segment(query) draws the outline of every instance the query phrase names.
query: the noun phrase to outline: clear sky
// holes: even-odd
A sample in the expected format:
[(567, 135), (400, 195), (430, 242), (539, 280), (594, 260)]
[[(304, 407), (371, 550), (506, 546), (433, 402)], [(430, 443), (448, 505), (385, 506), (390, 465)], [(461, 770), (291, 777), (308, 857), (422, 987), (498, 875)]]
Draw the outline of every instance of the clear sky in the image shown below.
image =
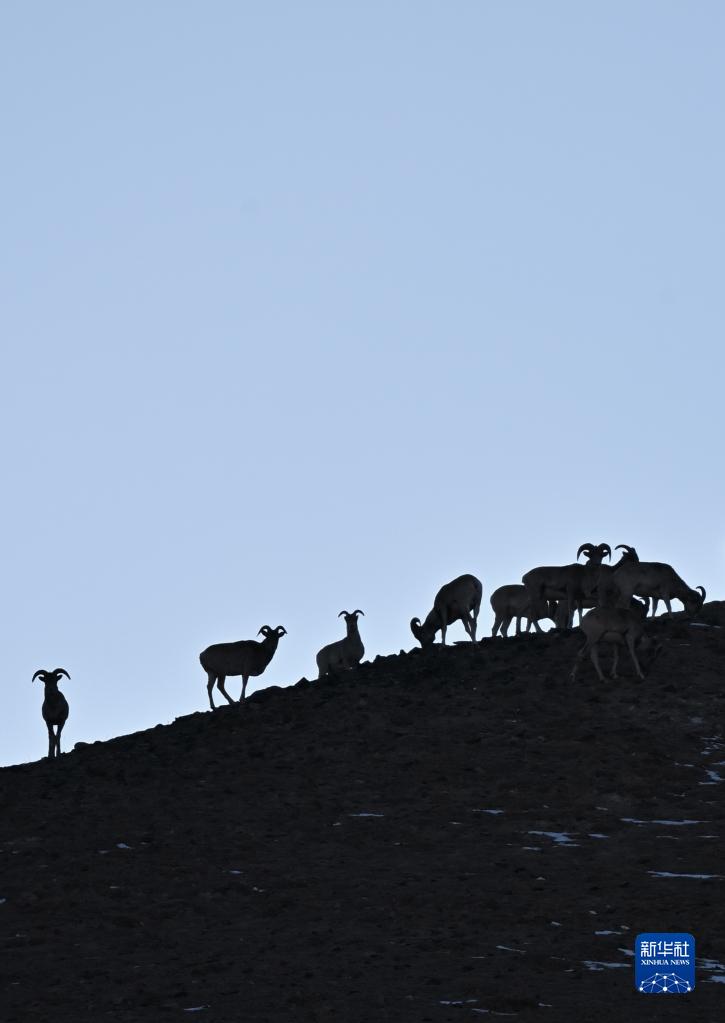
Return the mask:
[(481, 633), (490, 630), (489, 593), (535, 565), (570, 562), (583, 541), (635, 544), (644, 559), (670, 561), (688, 582), (722, 598), (725, 549), (723, 458), (724, 6), (719, 2), (509, 0), (308, 2), (6, 0), (0, 13), (2, 370), (2, 634), (4, 638), (0, 763), (33, 760), (47, 751), (36, 668), (66, 667), (71, 710), (64, 745), (137, 730), (208, 706), (198, 653), (211, 642), (254, 637), (262, 623), (289, 630), (265, 675), (249, 688), (315, 676), (315, 651), (344, 633), (337, 612), (362, 607), (361, 631), (369, 656), (412, 647), (409, 618), (427, 613), (439, 585), (466, 571), (485, 583)]

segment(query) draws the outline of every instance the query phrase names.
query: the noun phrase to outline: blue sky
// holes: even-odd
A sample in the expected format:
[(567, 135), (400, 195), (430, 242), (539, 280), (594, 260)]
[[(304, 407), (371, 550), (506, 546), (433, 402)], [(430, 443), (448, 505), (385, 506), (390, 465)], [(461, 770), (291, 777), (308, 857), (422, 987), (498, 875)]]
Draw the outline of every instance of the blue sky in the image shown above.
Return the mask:
[(718, 3), (614, 2), (170, 3), (5, 3), (0, 14), (0, 85), (4, 148), (0, 261), (3, 382), (4, 569), (0, 592), (5, 651), (0, 762), (35, 760), (47, 749), (34, 670), (64, 665), (71, 674), (66, 745), (136, 730), (206, 706), (206, 691), (197, 653), (211, 642), (252, 637), (265, 622), (289, 630), (259, 686), (313, 676), (316, 650), (343, 633), (337, 612), (361, 607), (361, 632), (370, 656), (413, 646), (407, 621), (428, 611), (438, 586), (464, 571), (485, 583), (481, 632), (490, 629), (489, 592), (536, 565), (571, 561), (582, 541), (635, 544), (643, 558), (670, 561), (688, 582), (719, 598), (725, 556), (721, 416), (725, 149), (722, 138), (724, 9)]

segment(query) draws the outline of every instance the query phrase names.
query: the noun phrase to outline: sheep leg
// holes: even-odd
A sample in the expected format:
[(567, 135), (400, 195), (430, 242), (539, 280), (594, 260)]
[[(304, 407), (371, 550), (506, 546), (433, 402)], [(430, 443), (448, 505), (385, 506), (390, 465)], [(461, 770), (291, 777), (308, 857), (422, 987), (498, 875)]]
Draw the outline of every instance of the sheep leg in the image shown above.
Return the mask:
[(570, 676), (572, 683), (576, 680), (577, 673), (582, 661), (586, 655), (589, 649), (588, 640), (578, 653), (573, 667)]
[(471, 634), (470, 632), (472, 642), (476, 643), (477, 625), (477, 612), (472, 611), (471, 616)]
[(605, 679), (600, 665), (598, 653), (598, 643), (596, 642), (592, 644), (590, 653), (591, 659), (597, 673), (598, 677), (601, 682), (605, 682)]
[(446, 644), (446, 631), (447, 627), (444, 619), (441, 629), (441, 644), (445, 646)]
[(226, 675), (219, 675), (217, 681), (217, 687), (223, 695), (229, 704), (233, 704), (233, 699), (229, 695), (225, 688)]
[(215, 706), (212, 693), (214, 685), (216, 680), (216, 676), (211, 672), (207, 672), (208, 678), (207, 688), (208, 692), (208, 696), (210, 704), (211, 709), (214, 710)]
[(61, 733), (63, 729), (65, 722), (62, 722), (57, 725), (56, 742), (56, 756), (60, 756), (61, 752)]
[(492, 637), (496, 637), (497, 634), (501, 626), (503, 620), (503, 616), (499, 613), (496, 613), (495, 619), (492, 631)]
[(46, 722), (48, 734), (49, 743), (48, 752), (48, 758), (53, 758), (54, 754), (55, 746), (55, 738), (54, 734), (53, 727), (50, 723)]
[(245, 699), (247, 683), (248, 683), (249, 677), (248, 675), (243, 675), (242, 678), (243, 682), (242, 689), (239, 702), (243, 703)]
[(626, 640), (628, 649), (637, 674), (640, 679), (645, 679), (637, 658), (635, 650), (635, 641), (631, 633), (627, 633)]

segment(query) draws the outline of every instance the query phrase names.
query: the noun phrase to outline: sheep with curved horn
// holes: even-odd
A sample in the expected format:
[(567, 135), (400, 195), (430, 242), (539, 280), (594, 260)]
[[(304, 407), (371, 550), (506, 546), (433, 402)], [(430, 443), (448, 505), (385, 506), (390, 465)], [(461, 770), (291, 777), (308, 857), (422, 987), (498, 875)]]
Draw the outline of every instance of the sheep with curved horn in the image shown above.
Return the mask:
[(364, 654), (364, 646), (360, 636), (358, 625), (358, 615), (364, 615), (363, 611), (357, 609), (351, 613), (342, 610), (337, 617), (344, 617), (346, 625), (346, 636), (342, 639), (327, 645), (318, 652), (316, 659), (318, 670), (318, 678), (337, 670), (351, 668), (360, 663)]
[(33, 682), (39, 677), (44, 684), (45, 692), (42, 707), (42, 715), (47, 727), (49, 743), (48, 758), (58, 758), (61, 752), (60, 743), (61, 733), (69, 714), (69, 706), (66, 698), (57, 688), (62, 675), (70, 680), (70, 674), (63, 668), (57, 668), (53, 671), (42, 669), (37, 670), (32, 677)]
[(215, 709), (212, 692), (215, 683), (229, 704), (234, 702), (226, 691), (224, 684), (227, 676), (242, 676), (242, 688), (239, 703), (244, 701), (249, 678), (261, 675), (269, 664), (276, 650), (281, 636), (286, 634), (286, 629), (280, 625), (274, 629), (264, 624), (257, 633), (265, 636), (262, 641), (246, 640), (211, 645), (202, 652), (199, 657), (201, 664), (208, 676), (207, 690), (211, 709)]
[(572, 628), (575, 613), (578, 612), (580, 624), (585, 604), (595, 589), (603, 557), (611, 557), (611, 549), (607, 543), (596, 544), (588, 542), (581, 545), (577, 552), (577, 560), (583, 553), (589, 560), (583, 565), (578, 562), (562, 566), (546, 566), (532, 569), (522, 577), (522, 581), (529, 592), (532, 606), (539, 607), (547, 601), (557, 601), (559, 605), (557, 615), (559, 620), (563, 620), (567, 629)]
[(671, 601), (678, 598), (681, 602), (687, 615), (697, 615), (706, 600), (706, 590), (701, 585), (691, 589), (676, 572), (672, 566), (666, 563), (640, 561), (634, 549), (619, 545), (625, 549), (625, 557), (613, 568), (617, 571), (607, 579), (615, 588), (612, 593), (612, 601), (616, 606), (625, 607), (632, 596), (639, 596), (647, 602), (652, 601), (651, 615), (654, 616), (660, 600), (664, 601), (668, 613), (672, 614)]
[(482, 596), (482, 583), (472, 574), (464, 574), (442, 587), (436, 595), (432, 609), (422, 623), (419, 618), (413, 618), (410, 623), (411, 631), (423, 648), (433, 645), (437, 631), (441, 631), (441, 643), (445, 645), (447, 627), (460, 620), (464, 626), (472, 642), (476, 641), (477, 622)]

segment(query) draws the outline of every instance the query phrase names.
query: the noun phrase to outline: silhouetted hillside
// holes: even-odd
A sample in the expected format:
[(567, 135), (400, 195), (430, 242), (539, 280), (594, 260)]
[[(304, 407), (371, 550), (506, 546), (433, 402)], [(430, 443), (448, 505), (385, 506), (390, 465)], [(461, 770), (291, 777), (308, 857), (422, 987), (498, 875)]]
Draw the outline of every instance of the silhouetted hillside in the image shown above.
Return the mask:
[[(55, 763), (43, 762), (0, 770), (3, 954), (7, 1023), (199, 1019), (256, 1023), (376, 1023), (380, 1020), (443, 1023), (494, 1014), (549, 1023), (619, 1019), (722, 1021), (725, 970), (723, 818), (723, 666), (725, 630), (676, 620), (653, 623), (665, 647), (645, 682), (636, 681), (624, 653), (620, 680), (599, 685), (588, 661), (576, 686), (567, 677), (582, 636), (547, 634), (381, 658), (337, 679), (262, 690), (239, 706), (179, 718), (174, 724), (80, 748)], [(694, 994), (654, 1000), (634, 993), (630, 954), (636, 933), (653, 930), (692, 931), (701, 966)], [(38, 716), (38, 749), (45, 746), (45, 730)]]

